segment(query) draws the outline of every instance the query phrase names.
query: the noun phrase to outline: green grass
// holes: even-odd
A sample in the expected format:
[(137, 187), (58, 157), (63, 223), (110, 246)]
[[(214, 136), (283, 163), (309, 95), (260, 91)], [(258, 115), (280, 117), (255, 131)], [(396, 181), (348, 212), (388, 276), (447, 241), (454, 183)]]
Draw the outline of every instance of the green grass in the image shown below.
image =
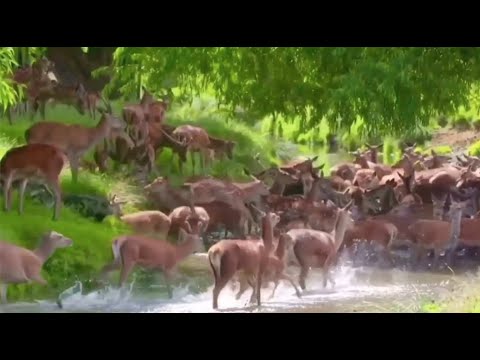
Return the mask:
[[(111, 241), (117, 236), (129, 230), (116, 219), (108, 216), (101, 224), (83, 217), (78, 213), (64, 206), (58, 221), (52, 221), (53, 209), (36, 203), (27, 197), (23, 217), (18, 214), (18, 194), (13, 192), (14, 199), (10, 213), (2, 212), (0, 219), (0, 239), (32, 249), (36, 247), (42, 233), (51, 230), (57, 231), (71, 238), (74, 242), (73, 248), (59, 249), (45, 264), (43, 275), (49, 283), (48, 287), (33, 284), (11, 285), (8, 292), (9, 301), (28, 300), (51, 297), (73, 284), (77, 278), (84, 281), (88, 290), (89, 280), (94, 279), (103, 265), (112, 259)], [(205, 128), (210, 134), (237, 142), (233, 160), (227, 160), (214, 164), (210, 172), (213, 176), (228, 177), (239, 180), (245, 178), (243, 171), (244, 167), (257, 171), (264, 167), (290, 160), (299, 155), (306, 150), (286, 141), (276, 140), (262, 130), (262, 123), (255, 127), (233, 121), (227, 121), (223, 113), (216, 110), (216, 103), (197, 99), (191, 106), (174, 107), (168, 114), (168, 123), (175, 125), (187, 123), (197, 124)], [(70, 169), (65, 169), (61, 174), (62, 191), (68, 193), (109, 196), (115, 193), (124, 198), (130, 198), (135, 200), (124, 207), (126, 213), (144, 208), (140, 188), (127, 178), (124, 171), (110, 171), (106, 174), (91, 173), (81, 169), (77, 184), (72, 183)], [(4, 118), (0, 123), (0, 158), (11, 148), (25, 143), (24, 133), (32, 124), (28, 118), (18, 118), (12, 127)], [(94, 126), (97, 122), (87, 116), (81, 116), (74, 110), (65, 106), (58, 106), (53, 109), (47, 107), (47, 120), (75, 124)], [(157, 160), (161, 175), (181, 178), (176, 167), (177, 162), (172, 160), (172, 153), (166, 148)], [(112, 103), (115, 114), (120, 114), (121, 103)], [(191, 163), (189, 160), (185, 167), (185, 176), (191, 175)], [(253, 158), (257, 153), (260, 157), (260, 165)], [(85, 157), (92, 161), (92, 150)], [(1, 195), (2, 209), (4, 199)]]
[(469, 146), (468, 150), (468, 154), (471, 156), (479, 156), (480, 154), (480, 141), (477, 141)]

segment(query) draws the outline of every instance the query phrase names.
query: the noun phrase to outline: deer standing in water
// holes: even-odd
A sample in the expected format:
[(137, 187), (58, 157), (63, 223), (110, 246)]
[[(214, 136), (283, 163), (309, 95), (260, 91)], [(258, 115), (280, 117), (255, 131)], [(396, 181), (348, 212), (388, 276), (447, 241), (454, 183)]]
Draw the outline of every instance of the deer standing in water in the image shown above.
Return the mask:
[(323, 287), (325, 288), (329, 279), (334, 287), (335, 283), (329, 273), (331, 265), (335, 262), (337, 253), (342, 245), (344, 238), (345, 232), (353, 227), (354, 223), (348, 211), (353, 202), (351, 200), (345, 207), (338, 210), (335, 226), (332, 233), (307, 229), (292, 229), (286, 233), (294, 244), (293, 249), (296, 259), (300, 265), (301, 269), (299, 279), (300, 287), (305, 291), (305, 280), (308, 274), (310, 267), (321, 267), (323, 270)]
[(234, 276), (238, 271), (242, 271), (247, 278), (248, 283), (253, 289), (250, 300), (251, 304), (257, 295), (257, 306), (261, 306), (261, 287), (263, 275), (267, 267), (269, 254), (271, 253), (273, 246), (273, 228), (280, 222), (280, 217), (274, 213), (266, 213), (259, 211), (262, 218), (262, 241), (254, 240), (221, 240), (210, 248), (208, 252), (208, 257), (215, 281), (215, 285), (213, 291), (213, 308), (218, 309), (218, 298), (221, 291)]

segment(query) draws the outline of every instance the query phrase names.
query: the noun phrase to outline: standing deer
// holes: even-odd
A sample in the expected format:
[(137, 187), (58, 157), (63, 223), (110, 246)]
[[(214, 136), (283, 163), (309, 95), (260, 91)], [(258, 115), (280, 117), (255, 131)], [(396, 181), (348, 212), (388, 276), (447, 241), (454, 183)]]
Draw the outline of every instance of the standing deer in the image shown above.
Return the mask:
[(39, 180), (49, 185), (53, 190), (55, 197), (55, 204), (53, 220), (57, 220), (62, 205), (60, 181), (59, 176), (64, 166), (68, 161), (64, 153), (59, 149), (53, 146), (46, 144), (28, 144), (22, 146), (10, 149), (4, 156), (0, 162), (0, 179), (3, 183), (4, 196), (5, 200), (5, 211), (9, 211), (11, 204), (11, 195), (12, 185), (17, 179), (21, 181), (19, 193), (20, 202), (19, 207), (19, 214), (23, 213), (24, 200), (25, 190), (29, 180)]
[(261, 306), (261, 286), (264, 272), (268, 265), (268, 258), (273, 246), (273, 228), (280, 222), (280, 217), (274, 213), (265, 213), (260, 211), (262, 218), (262, 241), (252, 240), (222, 240), (211, 247), (208, 252), (208, 257), (215, 281), (215, 285), (213, 291), (213, 308), (218, 309), (218, 298), (221, 291), (234, 276), (238, 271), (242, 271), (245, 275), (249, 284), (253, 289), (250, 300), (251, 304), (257, 295), (257, 305)]
[(309, 271), (310, 267), (321, 267), (323, 271), (323, 287), (325, 288), (329, 279), (334, 287), (335, 283), (331, 277), (329, 271), (331, 266), (336, 260), (337, 253), (342, 245), (344, 238), (345, 232), (353, 227), (353, 221), (348, 212), (348, 210), (352, 204), (352, 201), (344, 207), (338, 210), (336, 224), (332, 233), (307, 229), (292, 229), (286, 233), (294, 244), (293, 249), (296, 259), (300, 265), (301, 269), (299, 277), (300, 286), (304, 291), (306, 287), (305, 281)]
[[(71, 239), (55, 231), (49, 231), (43, 235), (39, 247), (33, 251), (25, 248), (1, 241), (0, 244), (0, 296), (2, 303), (7, 303), (7, 289), (9, 284), (15, 284), (35, 282), (42, 285), (47, 285), (47, 281), (41, 276), (41, 271), (44, 264), (53, 254), (57, 248), (63, 248), (71, 246), (73, 242)], [(57, 302), (58, 306), (62, 307), (61, 302)]]
[(70, 164), (73, 182), (77, 182), (78, 178), (78, 172), (80, 161), (84, 154), (111, 134), (111, 130), (122, 130), (126, 127), (124, 121), (112, 115), (110, 106), (108, 106), (109, 112), (103, 112), (102, 117), (96, 127), (86, 127), (81, 125), (58, 123), (60, 122), (42, 122), (32, 125), (25, 133), (25, 138), (28, 143), (40, 143), (54, 145), (61, 149), (68, 157)]
[[(184, 230), (180, 228), (179, 233), (180, 241), (178, 245), (174, 245), (166, 241), (153, 239), (142, 235), (126, 235), (116, 238), (113, 242), (112, 247), (114, 258), (113, 262), (104, 267), (101, 274), (104, 276), (108, 273), (119, 268), (121, 269), (119, 287), (123, 285), (131, 272), (136, 265), (149, 269), (162, 270), (167, 284), (168, 294), (171, 299), (173, 296), (171, 285), (171, 279), (178, 263), (185, 258), (200, 248), (201, 244), (200, 238), (197, 233), (188, 233)], [(192, 217), (189, 220), (193, 223), (199, 220)]]

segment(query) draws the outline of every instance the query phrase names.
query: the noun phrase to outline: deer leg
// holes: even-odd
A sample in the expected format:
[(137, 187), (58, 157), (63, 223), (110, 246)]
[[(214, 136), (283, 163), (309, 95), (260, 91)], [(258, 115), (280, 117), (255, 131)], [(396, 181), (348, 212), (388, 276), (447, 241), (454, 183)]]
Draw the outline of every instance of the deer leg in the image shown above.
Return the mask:
[(23, 179), (20, 185), (19, 192), (19, 213), (20, 215), (23, 214), (24, 204), (24, 199), (26, 187), (28, 183), (28, 178), (24, 178), (26, 179)]
[(52, 187), (54, 194), (55, 200), (55, 204), (53, 218), (52, 218), (54, 221), (58, 219), (62, 205), (61, 188), (58, 179), (51, 179), (48, 184)]
[(232, 277), (221, 276), (219, 273), (215, 278), (215, 283), (213, 291), (213, 309), (218, 309), (218, 298), (221, 291), (226, 285), (230, 279)]
[(72, 182), (75, 183), (78, 181), (79, 160), (79, 159), (73, 156), (72, 155), (69, 159), (71, 170), (72, 178)]
[(278, 276), (277, 276), (274, 281), (274, 287), (271, 294), (268, 299), (269, 299), (269, 300), (273, 298), (276, 290), (278, 286), (280, 281), (278, 280), (280, 280)]
[(121, 271), (119, 283), (119, 287), (122, 287), (123, 285), (126, 281), (135, 264), (132, 260), (123, 258), (123, 265), (121, 269)]
[(35, 117), (36, 113), (37, 112), (39, 107), (38, 100), (34, 99), (36, 100), (31, 101), (31, 108), (30, 117), (30, 121), (33, 122)]
[(10, 125), (13, 125), (12, 116), (12, 110), (10, 106), (6, 111), (7, 118)]
[(46, 116), (45, 111), (46, 106), (46, 102), (41, 102), (40, 105), (40, 113), (43, 121), (45, 121)]
[(192, 175), (196, 174), (195, 173), (195, 152), (191, 151), (190, 152), (191, 159), (192, 165)]
[(167, 288), (167, 292), (170, 299), (174, 298), (173, 297), (173, 293), (171, 284), (172, 278), (172, 274), (170, 271), (166, 270), (165, 269), (164, 274), (165, 281)]
[(3, 304), (6, 304), (7, 302), (7, 293), (8, 285), (6, 284), (0, 284), (0, 299)]
[(236, 300), (239, 300), (244, 293), (248, 288), (248, 286), (249, 284), (247, 279), (242, 275), (240, 275), (239, 278), (239, 290), (235, 297)]
[(278, 279), (273, 292), (272, 294), (272, 298), (278, 283), (278, 280), (285, 280), (289, 282), (295, 290), (297, 297), (301, 298), (301, 293), (295, 283), (293, 279), (288, 275), (282, 272), (278, 278)]
[(301, 265), (301, 270), (299, 276), (299, 284), (302, 290), (305, 290), (306, 288), (305, 280), (309, 272), (309, 266), (303, 264), (299, 264)]
[(48, 284), (46, 280), (40, 275), (42, 274), (35, 274), (30, 277), (30, 280), (37, 282), (39, 284), (46, 286)]
[(10, 174), (6, 179), (4, 185), (4, 201), (5, 201), (4, 205), (4, 209), (7, 213), (10, 209), (11, 205), (12, 183), (13, 179), (13, 174)]

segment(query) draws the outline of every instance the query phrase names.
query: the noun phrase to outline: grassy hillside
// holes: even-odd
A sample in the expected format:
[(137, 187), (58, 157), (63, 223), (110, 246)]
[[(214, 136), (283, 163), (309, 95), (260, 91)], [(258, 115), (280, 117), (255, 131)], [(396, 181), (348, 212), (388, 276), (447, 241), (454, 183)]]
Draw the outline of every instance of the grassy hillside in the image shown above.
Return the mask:
[[(8, 213), (2, 212), (0, 219), (0, 239), (30, 248), (36, 247), (41, 234), (48, 230), (56, 230), (74, 239), (74, 247), (58, 250), (46, 264), (44, 274), (51, 286), (47, 288), (37, 285), (21, 285), (9, 286), (9, 301), (33, 299), (52, 296), (72, 284), (76, 278), (86, 281), (95, 277), (101, 267), (111, 259), (111, 242), (114, 237), (128, 230), (117, 219), (107, 218), (102, 224), (86, 218), (69, 208), (63, 207), (59, 220), (55, 222), (51, 220), (53, 210), (37, 203), (27, 198), (23, 216), (19, 216), (17, 195), (15, 191), (12, 211)], [(233, 178), (244, 178), (243, 167), (257, 170), (272, 163), (290, 160), (294, 155), (299, 155), (306, 150), (287, 142), (273, 141), (268, 134), (261, 129), (261, 125), (254, 128), (231, 121), (227, 121), (211, 102), (196, 100), (192, 105), (172, 109), (168, 115), (168, 122), (172, 124), (188, 123), (198, 123), (216, 136), (237, 141), (234, 159), (214, 164), (211, 173), (217, 176), (227, 176)], [(67, 193), (109, 196), (113, 194), (132, 200), (123, 210), (128, 213), (143, 208), (142, 190), (133, 181), (129, 181), (124, 172), (111, 170), (106, 174), (90, 173), (85, 170), (80, 171), (78, 184), (72, 184), (70, 169), (65, 169), (62, 173), (62, 190)], [(0, 158), (9, 148), (25, 143), (24, 136), (25, 131), (32, 123), (26, 118), (20, 117), (11, 127), (4, 118), (0, 123)], [(97, 121), (80, 115), (70, 108), (63, 106), (47, 109), (47, 120), (95, 126)], [(176, 162), (171, 159), (171, 153), (167, 148), (157, 160), (161, 174), (179, 178)], [(114, 112), (118, 114), (122, 104), (113, 103)], [(260, 153), (261, 165), (255, 162), (253, 156)], [(188, 176), (191, 172), (191, 163), (189, 160), (185, 170)], [(86, 157), (92, 161), (92, 151)], [(3, 195), (0, 195), (3, 209)]]

